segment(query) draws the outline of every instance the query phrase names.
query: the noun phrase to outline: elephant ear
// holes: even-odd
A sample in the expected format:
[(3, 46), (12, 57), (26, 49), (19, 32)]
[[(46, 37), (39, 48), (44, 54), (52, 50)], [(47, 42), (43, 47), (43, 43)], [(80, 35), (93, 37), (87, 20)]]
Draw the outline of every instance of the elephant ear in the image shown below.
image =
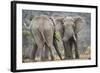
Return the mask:
[(74, 24), (75, 32), (76, 33), (77, 33), (83, 29), (85, 22), (83, 18), (79, 16), (77, 17), (75, 17), (74, 20), (75, 26)]
[(57, 30), (61, 31), (59, 32), (61, 33), (64, 31), (62, 30), (64, 27), (64, 21), (65, 17), (64, 16), (60, 16), (55, 18), (55, 22), (56, 26), (55, 26)]
[(56, 24), (63, 24), (63, 21), (65, 17), (56, 17), (55, 20)]
[(55, 25), (56, 30), (60, 32), (61, 36), (62, 38), (64, 34), (64, 29), (65, 31), (64, 26), (64, 21), (65, 17), (63, 16), (58, 16), (60, 17), (56, 17), (55, 19), (56, 27)]
[(57, 16), (55, 17), (53, 16), (49, 18), (52, 20), (52, 21), (55, 29), (60, 30), (62, 29), (63, 25), (64, 21), (63, 23), (64, 17), (62, 16)]

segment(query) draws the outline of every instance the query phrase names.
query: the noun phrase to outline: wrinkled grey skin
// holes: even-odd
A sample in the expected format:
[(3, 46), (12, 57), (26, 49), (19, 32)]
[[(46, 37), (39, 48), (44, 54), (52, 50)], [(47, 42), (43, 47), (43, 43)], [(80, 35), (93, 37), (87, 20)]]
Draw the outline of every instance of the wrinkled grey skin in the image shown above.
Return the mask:
[(78, 44), (78, 33), (82, 28), (82, 26), (84, 22), (82, 18), (80, 17), (57, 17), (52, 19), (55, 21), (55, 26), (56, 24), (55, 29), (58, 33), (59, 31), (62, 39), (62, 40), (64, 48), (64, 51), (65, 59), (73, 59), (73, 53), (72, 50), (74, 45), (75, 53), (75, 58), (79, 59), (77, 58), (79, 58), (78, 46), (77, 42)]
[[(29, 27), (26, 27), (26, 24), (25, 27), (29, 29), (30, 29), (31, 33), (32, 33), (32, 37), (33, 37), (35, 43), (33, 44), (32, 59), (34, 59), (35, 61), (36, 53), (39, 49), (40, 52), (39, 53), (40, 60), (48, 60), (48, 54), (50, 51), (51, 60), (54, 60), (55, 59), (54, 54), (54, 52), (52, 51), (56, 50), (60, 58), (61, 58), (61, 56), (59, 50), (55, 49), (55, 48), (53, 44), (53, 40), (54, 30), (54, 25), (51, 19), (47, 16), (41, 15), (43, 16), (37, 16), (33, 17), (33, 18)], [(28, 20), (26, 20), (25, 23), (30, 23), (30, 21)]]

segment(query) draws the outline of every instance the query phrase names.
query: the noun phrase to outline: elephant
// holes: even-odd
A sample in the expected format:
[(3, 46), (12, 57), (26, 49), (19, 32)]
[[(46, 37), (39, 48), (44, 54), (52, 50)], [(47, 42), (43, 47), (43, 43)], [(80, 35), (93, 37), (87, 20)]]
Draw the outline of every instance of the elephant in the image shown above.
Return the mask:
[[(39, 49), (40, 52), (39, 53), (40, 60), (48, 60), (49, 56), (48, 58), (48, 53), (50, 53), (51, 59), (51, 60), (55, 60), (54, 52), (53, 52), (55, 49), (60, 59), (62, 59), (62, 58), (58, 49), (54, 47), (56, 46), (53, 46), (56, 44), (53, 44), (53, 40), (54, 36), (53, 38), (54, 34), (54, 24), (51, 19), (52, 18), (47, 17), (49, 16), (43, 15), (39, 15), (41, 16), (34, 16), (31, 21), (27, 19), (26, 18), (24, 25), (27, 29), (29, 29), (31, 33), (35, 43), (33, 44), (33, 48), (32, 55), (33, 57), (31, 58), (35, 60), (36, 54), (36, 53)], [(26, 25), (29, 24), (29, 26)]]
[[(81, 58), (79, 57), (78, 46), (78, 32), (82, 30), (80, 29), (84, 28), (82, 27), (84, 24), (84, 19), (83, 21), (82, 17), (78, 16), (74, 17), (70, 16), (65, 16), (67, 17), (63, 16), (58, 17), (60, 16), (56, 17), (52, 17), (53, 20), (55, 25), (55, 30), (57, 33), (58, 31), (61, 36), (62, 42), (63, 42), (64, 50), (64, 59), (73, 59), (73, 51), (72, 50), (74, 45), (75, 53), (75, 58), (77, 59)], [(57, 43), (56, 46), (57, 48)], [(55, 42), (56, 44), (56, 41)]]

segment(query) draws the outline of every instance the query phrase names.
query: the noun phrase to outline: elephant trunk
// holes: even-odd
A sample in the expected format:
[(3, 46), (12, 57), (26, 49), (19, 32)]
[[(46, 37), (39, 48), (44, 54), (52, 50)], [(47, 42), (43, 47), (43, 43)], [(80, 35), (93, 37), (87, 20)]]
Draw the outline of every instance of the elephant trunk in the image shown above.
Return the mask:
[(78, 46), (78, 37), (76, 33), (73, 37), (75, 49), (75, 58), (77, 59), (81, 58), (79, 57)]
[(29, 30), (30, 30), (31, 26), (31, 21), (27, 19), (25, 19), (24, 23), (24, 27)]

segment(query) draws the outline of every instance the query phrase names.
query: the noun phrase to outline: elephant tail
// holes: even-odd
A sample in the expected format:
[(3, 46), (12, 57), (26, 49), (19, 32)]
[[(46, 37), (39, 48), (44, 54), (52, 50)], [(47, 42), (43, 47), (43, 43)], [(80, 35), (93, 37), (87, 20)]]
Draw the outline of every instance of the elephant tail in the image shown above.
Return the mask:
[(55, 32), (55, 28), (56, 24), (53, 17), (50, 17), (50, 19), (53, 23), (54, 28), (54, 32)]
[(42, 31), (38, 29), (38, 31), (39, 31), (43, 41), (43, 43), (46, 43), (46, 41), (43, 31)]

